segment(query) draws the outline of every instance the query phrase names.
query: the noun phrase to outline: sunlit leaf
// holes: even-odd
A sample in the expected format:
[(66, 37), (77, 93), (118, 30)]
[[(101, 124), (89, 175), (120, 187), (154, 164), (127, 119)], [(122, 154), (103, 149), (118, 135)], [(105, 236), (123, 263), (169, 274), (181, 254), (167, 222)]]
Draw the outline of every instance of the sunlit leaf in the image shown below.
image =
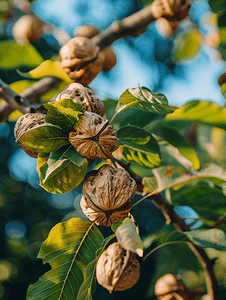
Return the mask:
[(212, 229), (199, 229), (186, 232), (179, 232), (177, 231), (170, 234), (166, 241), (166, 242), (173, 241), (190, 241), (197, 245), (198, 245), (204, 248), (213, 248), (217, 250), (224, 251), (226, 251), (226, 238), (225, 234), (222, 230), (214, 228)]
[(127, 219), (124, 219), (121, 225), (117, 228), (116, 233), (116, 237), (121, 246), (125, 249), (138, 254), (138, 255), (142, 257), (143, 255), (143, 245), (134, 223), (130, 218), (125, 218)]
[(95, 259), (95, 253), (100, 248), (104, 238), (100, 231), (93, 223), (77, 218), (73, 218), (66, 222), (57, 224), (50, 232), (48, 237), (43, 243), (37, 258), (43, 259), (43, 263), (49, 263), (52, 269), (40, 277), (36, 283), (29, 286), (27, 296), (27, 300), (50, 299), (48, 300), (59, 299), (64, 299), (73, 300), (77, 299), (78, 292), (83, 282), (83, 278), (85, 269), (88, 264)]
[(141, 165), (149, 167), (158, 166), (161, 162), (160, 158), (160, 154), (158, 144), (154, 137), (146, 131), (142, 129), (137, 126), (132, 125), (128, 125), (123, 127), (118, 130), (117, 135), (120, 141), (120, 144), (124, 146), (124, 151), (123, 155), (127, 158), (125, 159), (134, 161)]
[(98, 260), (100, 256), (104, 250), (107, 244), (115, 235), (112, 235), (104, 239), (101, 246), (97, 251), (95, 260), (94, 260), (85, 268), (84, 275), (84, 280), (80, 288), (76, 299), (79, 300), (92, 300), (92, 295), (94, 294), (96, 286), (96, 265)]
[(74, 103), (71, 99), (63, 99), (59, 100), (54, 103), (50, 102), (44, 105), (47, 110), (47, 114), (45, 119), (46, 121), (47, 122), (52, 124), (57, 125), (65, 131), (69, 131), (73, 129), (74, 126), (78, 121), (82, 113), (84, 107), (78, 103)]
[(187, 31), (183, 31), (179, 34), (178, 34), (174, 40), (174, 46), (172, 52), (172, 54), (175, 59), (177, 63), (183, 63), (192, 59), (196, 57), (200, 50), (202, 42), (202, 38), (198, 30), (197, 30), (192, 29)]
[[(118, 108), (119, 108), (113, 117), (111, 121), (111, 122), (121, 113), (129, 109), (133, 108), (137, 108), (157, 114), (167, 114), (172, 113), (175, 109), (168, 106), (168, 101), (164, 94), (150, 91), (149, 89), (145, 87), (140, 87), (142, 88), (130, 88), (128, 89), (120, 96), (117, 109)], [(120, 107), (121, 104), (125, 104), (124, 105)]]
[(145, 186), (147, 191), (151, 193), (155, 192), (155, 193), (163, 191), (164, 189), (173, 188), (177, 188), (182, 186), (187, 183), (196, 184), (198, 181), (203, 180), (210, 181), (219, 186), (223, 186), (226, 182), (226, 173), (223, 168), (215, 164), (208, 164), (203, 166), (201, 170), (195, 174), (190, 174), (184, 171), (183, 169), (172, 166), (165, 166), (154, 169), (152, 171), (158, 184), (157, 190), (152, 188), (156, 188), (155, 183), (153, 177), (149, 178), (147, 177), (143, 179), (143, 183)]
[(187, 121), (199, 123), (213, 126), (221, 128), (226, 130), (226, 108), (221, 107), (215, 103), (205, 101), (194, 100), (187, 103), (170, 115), (165, 116), (165, 120), (170, 121), (179, 120), (183, 121)]
[(111, 228), (113, 232), (116, 232), (117, 228), (122, 224), (122, 221), (118, 221), (120, 222), (116, 222), (111, 225)]
[(68, 138), (67, 138), (59, 127), (52, 125), (44, 125), (37, 127), (30, 130), (25, 133), (18, 141), (29, 148), (39, 153), (49, 153), (54, 152), (61, 148), (63, 146), (69, 144)]
[(37, 170), (39, 174), (40, 182), (40, 186), (44, 188), (47, 192), (59, 194), (68, 192), (77, 187), (81, 183), (84, 178), (88, 165), (87, 160), (80, 156), (72, 146), (65, 146), (57, 151), (45, 156), (39, 156), (37, 162)]
[(65, 71), (61, 68), (60, 63), (59, 61), (53, 61), (47, 60), (43, 62), (38, 66), (38, 67), (26, 73), (21, 73), (23, 72), (18, 71), (20, 75), (28, 78), (39, 79), (48, 76), (53, 76), (59, 78), (68, 83), (72, 83), (73, 82)]
[(195, 151), (191, 145), (189, 144), (185, 138), (180, 132), (173, 128), (165, 126), (158, 126), (154, 128), (153, 128), (151, 132), (165, 140), (170, 144), (176, 148), (178, 149), (179, 153), (192, 162), (193, 166), (194, 169), (197, 170), (201, 167), (200, 166), (199, 160)]
[(29, 44), (23, 46), (19, 45), (13, 40), (3, 40), (5, 41), (0, 41), (0, 68), (7, 69), (14, 69), (22, 66), (31, 67), (35, 67), (42, 63), (43, 62), (43, 58), (35, 48), (33, 45)]

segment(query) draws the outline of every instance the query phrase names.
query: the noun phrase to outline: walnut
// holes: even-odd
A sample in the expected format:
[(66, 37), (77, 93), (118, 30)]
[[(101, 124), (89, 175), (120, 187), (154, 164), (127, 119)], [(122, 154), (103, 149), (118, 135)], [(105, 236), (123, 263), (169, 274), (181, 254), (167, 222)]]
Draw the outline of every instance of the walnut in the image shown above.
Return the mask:
[[(104, 50), (100, 51), (100, 55), (103, 59), (103, 68), (102, 66), (103, 71), (108, 71), (112, 69), (116, 64), (117, 63), (117, 59), (115, 54), (111, 47), (106, 47)], [(81, 36), (86, 37), (90, 39), (100, 33), (100, 30), (96, 27), (92, 25), (88, 24), (87, 24), (76, 28), (74, 32), (76, 36)]]
[(115, 222), (121, 221), (127, 217), (132, 208), (132, 198), (135, 194), (137, 188), (135, 180), (131, 177), (127, 171), (123, 169), (118, 169), (114, 168), (109, 165), (103, 165), (98, 171), (96, 170), (89, 172), (86, 176), (83, 185), (83, 196), (81, 200), (81, 207), (85, 215), (92, 221), (101, 226), (105, 226), (109, 227)]
[(20, 148), (22, 148), (25, 152), (27, 154), (32, 157), (36, 158), (38, 157), (38, 153), (35, 151), (31, 149), (30, 149), (26, 146), (25, 146), (20, 142), (17, 141), (28, 131), (37, 127), (41, 125), (47, 124), (45, 121), (45, 115), (40, 113), (27, 113), (19, 118), (16, 123), (14, 130), (14, 134), (17, 142)]
[(89, 88), (82, 85), (78, 83), (72, 83), (62, 92), (57, 96), (56, 101), (63, 99), (71, 99), (76, 103), (78, 103), (84, 106), (85, 111), (88, 111), (93, 112), (102, 116), (104, 115), (105, 111), (105, 110), (103, 102), (98, 99), (93, 91)]
[(185, 285), (181, 279), (180, 276), (175, 276), (172, 274), (167, 274), (162, 277), (158, 279), (155, 285), (155, 294), (159, 300), (194, 300), (200, 297), (203, 291), (203, 288), (198, 289), (194, 291), (192, 291), (187, 287)]
[(161, 18), (162, 17), (167, 19), (171, 21), (180, 21), (186, 18), (188, 15), (190, 7), (190, 1), (188, 0), (155, 0), (152, 4), (152, 14), (155, 19)]
[(77, 37), (73, 38), (61, 48), (60, 52), (61, 66), (69, 76), (73, 80), (78, 82), (84, 85), (87, 85), (101, 72), (103, 63), (103, 59), (101, 55), (99, 55), (99, 47), (94, 44), (91, 40), (85, 37)]
[(115, 151), (119, 146), (119, 141), (114, 130), (107, 120), (100, 116), (95, 113), (85, 111), (83, 115), (73, 130), (69, 134), (69, 141), (83, 157), (90, 159), (102, 158), (106, 159), (111, 157), (113, 151)]
[(98, 260), (96, 267), (96, 275), (98, 283), (108, 290), (110, 293), (114, 291), (122, 291), (126, 289), (130, 288), (136, 284), (139, 278), (140, 274), (140, 266), (139, 262), (136, 258), (135, 254), (127, 250), (123, 249), (119, 243), (115, 242), (108, 247), (101, 255)]
[(44, 23), (34, 14), (30, 14), (32, 15), (25, 15), (19, 18), (16, 22), (13, 27), (12, 34), (16, 42), (20, 45), (22, 45), (35, 42), (39, 40), (42, 36)]
[(86, 37), (90, 39), (99, 33), (100, 33), (100, 30), (95, 26), (90, 24), (86, 24), (75, 28), (74, 33), (75, 36), (79, 36)]

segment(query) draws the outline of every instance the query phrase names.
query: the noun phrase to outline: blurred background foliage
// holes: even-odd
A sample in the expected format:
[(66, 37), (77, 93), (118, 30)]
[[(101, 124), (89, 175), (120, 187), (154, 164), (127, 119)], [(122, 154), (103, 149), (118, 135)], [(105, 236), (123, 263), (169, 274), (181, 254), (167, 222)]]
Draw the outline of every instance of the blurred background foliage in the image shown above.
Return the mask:
[[(90, 85), (102, 101), (107, 99), (106, 107), (114, 102), (124, 90), (130, 87), (146, 86), (152, 90), (164, 93), (172, 105), (180, 105), (191, 99), (206, 99), (224, 105), (224, 98), (217, 83), (217, 78), (225, 70), (226, 48), (226, 2), (214, 0), (192, 0), (189, 18), (174, 28), (165, 19), (152, 23), (145, 33), (136, 38), (131, 37), (115, 42), (113, 48), (117, 55), (118, 62), (111, 72), (102, 72)], [(0, 300), (25, 299), (28, 285), (35, 282), (39, 276), (49, 268), (36, 258), (41, 245), (52, 227), (57, 223), (75, 216), (85, 218), (80, 209), (79, 200), (82, 190), (80, 185), (77, 189), (62, 195), (49, 194), (40, 187), (35, 159), (28, 156), (16, 145), (13, 133), (15, 120), (20, 114), (15, 112), (9, 117), (9, 122), (0, 124), (0, 295)], [(7, 1), (0, 0), (0, 69), (1, 79), (8, 83), (18, 93), (33, 83), (21, 77), (16, 70), (26, 72), (37, 66), (45, 59), (57, 59), (60, 47), (74, 34), (75, 27), (88, 23), (93, 24), (103, 30), (115, 20), (124, 18), (152, 2), (143, 0), (95, 0), (73, 1), (47, 0), (31, 1), (21, 0)], [(149, 258), (145, 264), (141, 266), (141, 277), (138, 284), (128, 291), (110, 294), (99, 285), (94, 299), (139, 299), (153, 299), (153, 282), (159, 277), (167, 272), (182, 275), (186, 283), (193, 289), (204, 284), (204, 277), (201, 266), (186, 245), (166, 247)], [(133, 214), (140, 227), (140, 233), (148, 250), (154, 245), (157, 238), (161, 238), (172, 230), (171, 226), (165, 226), (165, 221), (160, 211), (146, 199), (141, 205), (135, 206)], [(217, 162), (225, 167), (225, 134), (219, 129), (214, 130), (201, 124), (198, 129), (195, 145), (201, 162)], [(46, 25), (43, 37), (34, 43), (23, 46), (17, 44), (12, 35), (12, 28), (16, 21), (31, 9)], [(219, 299), (225, 299), (225, 253), (213, 250), (207, 250), (211, 258), (219, 258), (216, 264), (220, 288)], [(185, 218), (198, 218), (197, 213), (184, 202), (176, 201), (178, 199), (189, 199), (189, 190), (184, 196), (177, 191), (174, 196), (178, 214)], [(54, 90), (42, 98), (43, 102), (48, 100), (58, 91)], [(210, 188), (207, 192), (215, 197), (218, 191)], [(107, 235), (110, 230), (102, 228), (103, 233)], [(197, 228), (201, 223), (192, 221)], [(140, 197), (136, 195), (134, 202), (138, 201)], [(109, 119), (112, 111), (107, 111)], [(203, 200), (207, 195), (199, 195)], [(195, 191), (190, 191), (193, 196)]]

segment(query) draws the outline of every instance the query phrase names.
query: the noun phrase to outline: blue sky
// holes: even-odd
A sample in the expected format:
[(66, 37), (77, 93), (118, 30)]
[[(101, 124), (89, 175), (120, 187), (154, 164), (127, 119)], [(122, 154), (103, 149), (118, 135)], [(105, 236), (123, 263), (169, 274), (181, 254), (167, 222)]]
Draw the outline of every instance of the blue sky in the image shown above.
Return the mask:
[[(174, 76), (168, 76), (164, 82), (164, 88), (157, 91), (165, 93), (171, 105), (180, 105), (192, 99), (197, 99), (210, 100), (218, 103), (223, 104), (223, 99), (217, 81), (218, 76), (225, 70), (225, 62), (217, 60), (215, 51), (204, 47), (196, 59), (184, 65), (184, 75), (182, 79)], [(37, 15), (45, 21), (50, 21), (55, 25), (64, 28), (72, 37), (74, 28), (85, 23), (92, 23), (97, 25), (101, 28), (105, 28), (116, 18), (121, 18), (122, 12), (129, 9), (126, 1), (117, 0), (113, 2), (105, 0), (88, 0), (84, 1), (72, 0), (66, 0), (63, 2), (60, 0), (40, 0), (35, 2), (33, 8)], [(114, 43), (113, 47), (117, 55), (118, 62), (115, 68), (106, 76), (100, 74), (90, 85), (101, 98), (109, 96), (117, 99), (123, 91), (128, 88), (140, 86), (146, 86), (151, 89), (155, 86), (157, 76), (160, 76), (156, 71), (156, 65), (146, 64), (144, 60), (139, 59), (134, 51), (123, 41), (118, 41)], [(195, 2), (195, 9), (193, 6), (193, 21), (196, 22), (203, 10), (208, 10), (208, 4), (204, 0), (200, 0), (200, 10), (198, 10), (197, 2)], [(152, 49), (149, 54), (152, 55)]]

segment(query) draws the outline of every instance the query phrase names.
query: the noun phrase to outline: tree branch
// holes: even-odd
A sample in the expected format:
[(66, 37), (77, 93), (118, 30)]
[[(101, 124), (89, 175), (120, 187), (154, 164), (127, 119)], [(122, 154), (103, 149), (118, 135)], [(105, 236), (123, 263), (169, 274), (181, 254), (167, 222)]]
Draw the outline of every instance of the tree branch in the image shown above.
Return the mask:
[[(207, 255), (204, 249), (192, 243), (188, 243), (191, 249), (199, 259), (205, 271), (206, 277), (206, 282), (207, 290), (210, 300), (217, 300), (217, 282), (214, 271), (212, 262)], [(180, 218), (171, 205), (159, 194), (155, 194), (150, 197), (149, 198), (157, 208), (159, 208), (163, 214), (166, 220), (167, 224), (173, 223), (176, 229), (183, 232), (190, 231), (190, 228), (185, 222), (182, 218)], [(117, 163), (128, 171), (130, 175), (135, 179), (139, 188), (142, 184), (142, 178), (135, 174), (130, 170), (128, 165), (123, 163), (116, 159), (115, 160)]]
[(6, 122), (9, 116), (15, 109), (19, 109), (22, 113), (44, 111), (43, 105), (37, 106), (29, 106), (32, 104), (39, 102), (41, 97), (50, 90), (58, 87), (58, 86), (62, 80), (55, 77), (50, 76), (42, 79), (34, 84), (23, 91), (19, 95), (12, 91), (7, 84), (0, 80), (0, 98), (2, 98), (7, 102), (2, 102), (0, 105), (0, 122)]

